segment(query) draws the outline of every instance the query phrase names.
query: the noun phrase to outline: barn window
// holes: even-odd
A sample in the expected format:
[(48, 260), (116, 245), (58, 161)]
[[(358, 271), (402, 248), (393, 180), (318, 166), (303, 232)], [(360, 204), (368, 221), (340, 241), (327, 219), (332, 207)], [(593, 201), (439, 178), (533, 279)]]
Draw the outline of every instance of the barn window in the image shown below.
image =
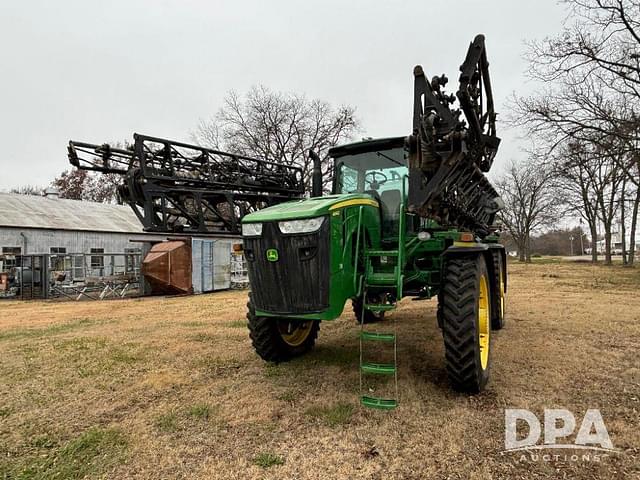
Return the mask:
[(5, 270), (19, 265), (16, 259), (16, 255), (21, 255), (21, 247), (2, 247), (2, 258)]
[(138, 248), (125, 248), (125, 255), (126, 259), (125, 264), (125, 271), (129, 273), (136, 273), (139, 269), (139, 265), (141, 250)]
[(104, 264), (104, 256), (100, 255), (93, 255), (96, 254), (104, 254), (104, 248), (90, 248), (91, 257), (90, 262), (92, 270), (100, 270), (99, 276), (103, 274)]
[(66, 247), (50, 247), (50, 269), (56, 271), (62, 271), (67, 269), (71, 265), (65, 265), (71, 262), (65, 262), (66, 258)]

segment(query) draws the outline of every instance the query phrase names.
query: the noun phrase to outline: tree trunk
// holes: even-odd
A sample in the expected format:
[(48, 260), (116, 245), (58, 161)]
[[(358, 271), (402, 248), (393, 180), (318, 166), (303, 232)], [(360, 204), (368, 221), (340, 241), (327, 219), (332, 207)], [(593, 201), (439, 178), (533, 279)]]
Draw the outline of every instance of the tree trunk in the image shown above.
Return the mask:
[(638, 187), (636, 193), (634, 201), (632, 215), (630, 233), (630, 243), (628, 261), (628, 266), (633, 266), (635, 257), (635, 246), (636, 244), (635, 239), (638, 220), (638, 212), (640, 205), (640, 187)]
[(627, 264), (627, 259), (626, 232), (625, 204), (626, 198), (626, 188), (627, 182), (626, 177), (623, 180), (622, 185), (620, 201), (620, 228), (621, 238), (622, 260), (622, 264), (625, 265)]
[(521, 240), (520, 242), (517, 242), (519, 259), (519, 262), (525, 262), (526, 260), (526, 251), (525, 242)]
[(612, 265), (612, 261), (611, 242), (612, 238), (611, 227), (611, 223), (606, 223), (605, 226), (605, 265)]
[(597, 225), (594, 220), (593, 224), (590, 221), (589, 225), (591, 237), (591, 251), (592, 263), (596, 264), (598, 260), (597, 243)]

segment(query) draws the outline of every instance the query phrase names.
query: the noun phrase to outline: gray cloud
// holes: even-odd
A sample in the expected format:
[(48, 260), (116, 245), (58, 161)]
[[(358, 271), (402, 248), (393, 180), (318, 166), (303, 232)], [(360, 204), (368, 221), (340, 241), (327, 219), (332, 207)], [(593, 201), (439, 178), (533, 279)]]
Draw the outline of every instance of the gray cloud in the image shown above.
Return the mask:
[[(498, 111), (505, 112), (504, 99), (513, 91), (526, 91), (522, 39), (539, 38), (559, 30), (564, 13), (554, 0), (527, 2), (508, 0), (484, 1), (292, 1), (160, 1), (123, 0), (3, 1), (0, 9), (0, 189), (28, 183), (45, 184), (68, 166), (64, 149), (69, 138), (96, 142), (124, 140), (136, 131), (185, 141), (199, 119), (214, 114), (228, 89), (244, 92), (253, 85), (262, 84), (276, 90), (299, 92), (335, 103), (355, 105), (364, 126), (363, 137), (410, 134), (412, 101), (412, 67), (420, 62), (429, 76), (445, 72), (454, 82), (469, 41), (479, 32), (486, 34)], [(521, 154), (515, 132), (506, 132), (502, 124), (503, 147), (498, 158), (499, 165)]]

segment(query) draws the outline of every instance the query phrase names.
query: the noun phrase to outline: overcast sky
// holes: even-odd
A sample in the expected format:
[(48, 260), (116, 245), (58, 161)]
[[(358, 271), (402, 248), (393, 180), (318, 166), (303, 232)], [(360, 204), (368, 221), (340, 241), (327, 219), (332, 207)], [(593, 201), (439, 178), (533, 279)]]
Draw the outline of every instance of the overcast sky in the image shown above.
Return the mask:
[[(354, 105), (364, 128), (361, 135), (374, 137), (410, 134), (412, 113), (413, 65), (422, 64), (428, 76), (445, 73), (454, 81), (469, 43), (477, 33), (485, 33), (497, 111), (505, 112), (505, 99), (514, 91), (521, 93), (531, 89), (524, 76), (523, 41), (556, 33), (560, 28), (565, 11), (554, 0), (414, 1), (315, 1), (77, 0), (0, 0), (0, 189), (27, 184), (45, 185), (68, 166), (65, 147), (69, 139), (100, 143), (127, 140), (136, 132), (185, 141), (200, 119), (216, 113), (226, 92), (233, 88), (242, 94), (258, 83), (275, 90), (298, 92), (336, 104)], [(521, 140), (502, 123), (497, 133), (504, 138), (497, 160), (498, 168), (520, 155)]]

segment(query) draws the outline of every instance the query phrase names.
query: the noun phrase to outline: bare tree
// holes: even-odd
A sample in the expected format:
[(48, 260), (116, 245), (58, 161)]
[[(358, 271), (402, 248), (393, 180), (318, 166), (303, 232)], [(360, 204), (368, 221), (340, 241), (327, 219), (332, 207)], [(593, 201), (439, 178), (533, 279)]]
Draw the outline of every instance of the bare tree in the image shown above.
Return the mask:
[[(631, 210), (631, 235), (635, 236), (639, 196), (634, 196), (629, 209), (625, 208), (629, 191), (637, 190), (640, 168), (640, 156), (637, 152), (640, 139), (640, 0), (563, 0), (570, 12), (560, 33), (542, 40), (530, 42), (526, 57), (529, 61), (529, 76), (543, 83), (543, 87), (533, 95), (514, 98), (512, 107), (515, 123), (526, 128), (531, 135), (546, 145), (548, 155), (556, 156), (556, 169), (560, 174), (560, 178), (580, 202), (574, 202), (574, 211), (587, 220), (594, 240), (598, 223), (604, 227), (606, 264), (611, 262), (611, 236), (615, 217), (619, 215), (624, 237), (628, 214)], [(567, 152), (566, 144), (588, 145), (586, 158), (576, 161), (575, 152)], [(633, 263), (634, 249), (631, 249), (628, 263)], [(593, 249), (593, 261), (597, 259), (597, 250)]]
[(604, 186), (604, 193), (598, 200), (598, 205), (599, 217), (604, 227), (605, 245), (605, 264), (612, 265), (612, 239), (613, 229), (618, 210), (619, 202), (620, 188), (625, 175), (619, 168), (616, 161), (611, 161), (611, 157), (603, 156), (601, 161), (597, 170), (597, 181)]
[(122, 203), (117, 192), (118, 187), (122, 182), (122, 176), (115, 174), (93, 174), (88, 176), (83, 199), (95, 202), (104, 203)]
[(610, 85), (613, 90), (640, 99), (640, 4), (640, 0), (564, 0), (570, 13), (560, 34), (542, 41), (529, 43), (529, 57), (532, 76), (548, 81), (563, 80), (570, 74), (577, 80), (593, 76)]
[(589, 228), (591, 239), (591, 256), (594, 263), (598, 261), (598, 251), (595, 247), (598, 236), (599, 217), (598, 212), (599, 199), (604, 195), (603, 190), (604, 186), (596, 181), (598, 177), (593, 170), (595, 165), (587, 161), (587, 155), (583, 148), (577, 143), (570, 143), (559, 151), (557, 157), (553, 159), (553, 169), (555, 173), (554, 182), (557, 191), (563, 191), (563, 201), (567, 209), (567, 213), (571, 213), (585, 220)]
[(627, 200), (626, 196), (628, 187), (627, 176), (623, 176), (622, 185), (620, 195), (619, 205), (621, 234), (621, 238), (622, 260), (623, 265), (628, 265), (628, 254), (626, 239), (626, 204)]
[(87, 179), (89, 173), (85, 170), (72, 169), (68, 171), (66, 170), (53, 180), (52, 185), (54, 187), (58, 190), (61, 198), (77, 200), (82, 200)]
[[(118, 194), (118, 187), (122, 184), (123, 178), (121, 175), (110, 173), (98, 173), (72, 168), (71, 170), (62, 172), (59, 176), (55, 178), (51, 185), (58, 189), (62, 198), (89, 201), (101, 203), (123, 203)], [(133, 145), (126, 140), (123, 142), (113, 142), (109, 143), (113, 148), (133, 150)]]
[(627, 262), (630, 267), (634, 265), (636, 250), (635, 252), (636, 241), (635, 241), (639, 217), (640, 201), (640, 187), (636, 186), (635, 189), (635, 193), (633, 198), (631, 219), (630, 230), (630, 241), (629, 252)]
[(308, 154), (309, 149), (315, 150), (321, 157), (325, 188), (330, 183), (333, 174), (331, 162), (328, 161), (328, 149), (353, 137), (360, 126), (353, 108), (346, 106), (335, 108), (325, 101), (315, 99), (311, 100), (297, 94), (273, 92), (264, 86), (252, 88), (243, 98), (233, 91), (227, 94), (223, 106), (213, 118), (199, 123), (192, 135), (197, 144), (297, 166), (303, 169), (305, 184), (309, 187), (312, 167)]
[(10, 189), (10, 193), (25, 195), (41, 195), (45, 188), (40, 186), (27, 184), (28, 185), (23, 185), (16, 187)]
[(614, 92), (608, 91), (605, 85), (596, 77), (588, 77), (579, 81), (571, 71), (565, 78), (556, 80), (542, 89), (529, 96), (514, 97), (511, 104), (512, 118), (514, 124), (525, 128), (552, 151), (566, 141), (575, 141), (595, 143), (601, 140), (608, 142), (612, 134), (630, 141), (633, 137), (628, 135), (620, 126), (628, 120), (621, 117), (625, 108), (625, 100)]
[(61, 175), (55, 178), (51, 185), (58, 190), (61, 198), (90, 201), (102, 203), (119, 203), (119, 198), (117, 194), (117, 188), (121, 181), (121, 176), (114, 174), (94, 174), (84, 170), (74, 169), (62, 172)]
[(561, 201), (557, 193), (553, 188), (553, 174), (548, 168), (534, 161), (523, 163), (512, 163), (505, 175), (496, 182), (496, 187), (505, 204), (505, 208), (498, 213), (500, 219), (517, 246), (520, 261), (531, 262), (531, 237), (533, 233), (543, 228), (553, 225), (559, 217)]
[[(619, 206), (624, 197), (625, 185), (627, 176), (621, 165), (620, 157), (626, 155), (612, 146), (601, 143), (571, 142), (561, 148), (550, 161), (556, 174), (554, 181), (563, 193), (567, 211), (578, 215), (588, 223), (593, 243), (597, 240), (599, 224), (604, 228), (605, 250), (605, 264), (611, 264), (612, 246), (612, 237), (615, 221), (620, 211)], [(592, 248), (592, 261), (596, 263), (598, 255), (597, 248)]]
[(630, 229), (630, 243), (626, 260), (626, 264), (630, 266), (634, 266), (635, 254), (635, 238), (639, 219), (638, 216), (640, 208), (640, 140), (637, 133), (640, 129), (640, 122), (632, 122), (629, 128), (634, 130), (636, 139), (624, 142), (628, 147), (621, 167), (626, 173), (625, 182), (620, 201), (621, 219), (621, 225), (626, 229), (627, 219), (627, 203), (629, 203), (631, 212)]
[(531, 78), (544, 82), (545, 88), (534, 95), (514, 99), (517, 120), (527, 125), (533, 131), (556, 143), (568, 139), (582, 141), (611, 143), (611, 138), (619, 139), (616, 148), (634, 154), (625, 157), (621, 166), (626, 172), (633, 168), (640, 169), (640, 159), (636, 154), (640, 130), (640, 91), (640, 0), (562, 0), (570, 12), (559, 34), (540, 41), (530, 42), (526, 57), (529, 61), (529, 74)]
[(192, 139), (199, 145), (218, 150), (223, 150), (224, 148), (221, 136), (219, 124), (215, 117), (213, 119), (207, 120), (201, 119), (198, 124), (195, 131), (191, 135)]

